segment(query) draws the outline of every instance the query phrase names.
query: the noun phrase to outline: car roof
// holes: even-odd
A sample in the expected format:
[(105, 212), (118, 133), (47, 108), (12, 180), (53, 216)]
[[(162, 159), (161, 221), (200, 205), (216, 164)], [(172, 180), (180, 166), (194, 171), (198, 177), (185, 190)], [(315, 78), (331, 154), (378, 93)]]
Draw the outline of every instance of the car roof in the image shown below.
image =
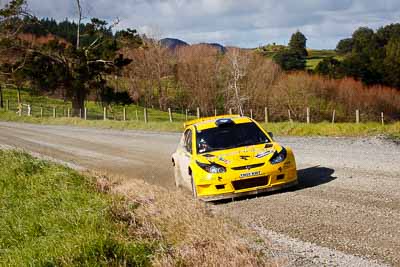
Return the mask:
[(197, 130), (203, 130), (217, 127), (216, 122), (217, 120), (222, 119), (230, 119), (236, 124), (252, 122), (252, 120), (248, 117), (237, 115), (220, 115), (222, 116), (218, 116), (202, 118), (190, 121), (185, 123), (185, 129), (188, 127), (193, 125)]

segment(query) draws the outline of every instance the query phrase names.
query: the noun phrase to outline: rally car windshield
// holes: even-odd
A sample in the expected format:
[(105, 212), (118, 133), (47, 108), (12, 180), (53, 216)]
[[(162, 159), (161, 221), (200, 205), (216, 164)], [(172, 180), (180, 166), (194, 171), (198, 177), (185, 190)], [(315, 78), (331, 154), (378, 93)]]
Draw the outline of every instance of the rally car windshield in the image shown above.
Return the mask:
[(229, 149), (238, 147), (255, 145), (260, 144), (267, 143), (271, 142), (261, 129), (254, 123), (250, 122), (251, 123), (232, 124), (224, 125), (219, 127), (213, 128), (208, 129), (197, 132), (197, 149), (198, 153), (204, 153), (219, 150)]

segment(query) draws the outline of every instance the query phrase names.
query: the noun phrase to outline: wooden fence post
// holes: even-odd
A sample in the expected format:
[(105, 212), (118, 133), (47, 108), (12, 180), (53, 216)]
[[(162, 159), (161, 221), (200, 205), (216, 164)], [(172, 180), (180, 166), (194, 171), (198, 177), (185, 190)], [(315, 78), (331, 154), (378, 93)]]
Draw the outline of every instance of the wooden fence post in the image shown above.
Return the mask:
[(43, 108), (44, 107), (40, 106), (40, 117), (43, 118)]
[(188, 109), (186, 109), (185, 112), (185, 120), (188, 121)]
[(2, 86), (0, 83), (0, 108), (3, 109), (4, 108), (3, 95)]
[(384, 114), (385, 113), (381, 112), (381, 119), (382, 127), (384, 124)]
[(200, 109), (201, 108), (197, 107), (197, 117), (199, 120), (200, 116)]
[(168, 108), (169, 117), (169, 121), (172, 122), (173, 122), (172, 113), (171, 108)]
[(148, 119), (147, 108), (144, 108), (144, 122), (147, 123), (148, 121)]
[(87, 107), (84, 107), (84, 120), (87, 120)]
[(107, 108), (105, 107), (103, 107), (103, 120), (107, 120)]
[(358, 108), (356, 111), (356, 122), (357, 124), (360, 123), (360, 114)]
[(124, 106), (123, 111), (123, 121), (126, 121), (126, 109)]
[(56, 107), (53, 107), (53, 118), (56, 118), (57, 114), (56, 116)]
[(253, 119), (253, 111), (254, 110), (250, 109), (250, 118)]
[(336, 123), (335, 122), (335, 118), (336, 110), (333, 110), (332, 117), (332, 124)]
[(307, 115), (307, 124), (310, 124), (310, 109), (308, 106), (306, 111)]
[(266, 106), (264, 110), (265, 119), (265, 123), (268, 123), (269, 122), (268, 109)]
[(23, 107), (21, 102), (18, 102), (18, 115), (21, 116), (22, 116), (22, 111)]
[(229, 108), (229, 114), (232, 115), (232, 108)]
[(70, 118), (70, 108), (67, 108), (67, 117)]
[(27, 115), (30, 116), (32, 115), (31, 105), (29, 104), (28, 103), (27, 110)]
[(291, 112), (289, 108), (288, 110), (288, 114), (289, 122), (292, 123), (293, 123), (293, 121), (291, 117)]

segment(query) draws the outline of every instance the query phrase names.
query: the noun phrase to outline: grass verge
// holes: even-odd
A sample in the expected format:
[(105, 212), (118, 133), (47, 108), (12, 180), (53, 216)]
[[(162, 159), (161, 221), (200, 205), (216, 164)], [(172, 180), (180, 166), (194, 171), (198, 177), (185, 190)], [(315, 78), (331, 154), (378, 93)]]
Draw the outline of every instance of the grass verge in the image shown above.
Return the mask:
[(97, 190), (95, 181), (65, 167), (36, 159), (22, 152), (0, 151), (0, 265), (7, 266), (120, 266), (128, 265), (133, 266), (144, 266), (149, 265), (156, 250), (160, 245), (157, 240), (145, 239), (127, 234), (135, 226), (121, 219), (112, 211), (123, 205), (123, 199)]
[[(261, 123), (264, 128), (278, 136), (333, 136), (337, 137), (346, 136), (351, 136), (355, 137), (383, 135), (400, 140), (400, 122), (393, 123), (382, 126), (380, 123), (373, 122), (361, 123), (337, 123), (333, 124), (328, 122), (324, 122), (308, 124), (304, 123), (297, 123), (282, 122), (278, 123)], [(116, 129), (123, 130), (127, 129), (155, 131), (180, 132), (183, 130), (183, 122), (156, 121), (149, 121), (147, 124), (142, 121), (117, 121), (109, 120), (105, 121), (101, 120), (84, 120), (76, 118), (42, 118), (22, 116), (20, 117), (12, 112), (0, 111), (0, 121), (21, 122), (50, 125), (68, 125), (88, 127), (93, 127), (107, 129)]]
[[(215, 216), (206, 204), (196, 201), (181, 191), (168, 191), (163, 188), (147, 184), (143, 181), (132, 179), (127, 183), (120, 185), (113, 184), (108, 176), (93, 173), (81, 174), (63, 166), (34, 158), (24, 152), (0, 150), (0, 239), (0, 266), (185, 266), (272, 266), (266, 255), (267, 245), (255, 235), (238, 224), (220, 216)], [(121, 179), (114, 176), (114, 180)]]

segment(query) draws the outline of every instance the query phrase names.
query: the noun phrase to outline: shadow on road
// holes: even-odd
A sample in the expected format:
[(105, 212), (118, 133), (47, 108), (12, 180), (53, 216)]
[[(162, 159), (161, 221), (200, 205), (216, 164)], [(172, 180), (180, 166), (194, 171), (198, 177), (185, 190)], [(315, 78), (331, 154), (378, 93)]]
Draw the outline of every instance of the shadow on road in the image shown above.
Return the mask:
[(221, 200), (213, 203), (216, 204), (221, 204), (228, 203), (234, 201), (238, 201), (256, 198), (263, 197), (267, 197), (271, 195), (277, 194), (281, 194), (287, 192), (292, 192), (322, 185), (330, 182), (336, 179), (336, 177), (332, 176), (334, 174), (334, 170), (330, 168), (318, 166), (314, 166), (316, 167), (312, 167), (298, 170), (298, 176), (299, 184), (296, 186), (290, 188), (269, 192), (262, 193), (255, 195), (239, 197), (232, 199)]
[(294, 191), (317, 186), (327, 183), (328, 183), (336, 179), (336, 177), (333, 177), (334, 170), (330, 168), (318, 166), (314, 166), (316, 167), (312, 167), (304, 169), (298, 170), (298, 175), (299, 185), (296, 187), (290, 190), (290, 191)]

